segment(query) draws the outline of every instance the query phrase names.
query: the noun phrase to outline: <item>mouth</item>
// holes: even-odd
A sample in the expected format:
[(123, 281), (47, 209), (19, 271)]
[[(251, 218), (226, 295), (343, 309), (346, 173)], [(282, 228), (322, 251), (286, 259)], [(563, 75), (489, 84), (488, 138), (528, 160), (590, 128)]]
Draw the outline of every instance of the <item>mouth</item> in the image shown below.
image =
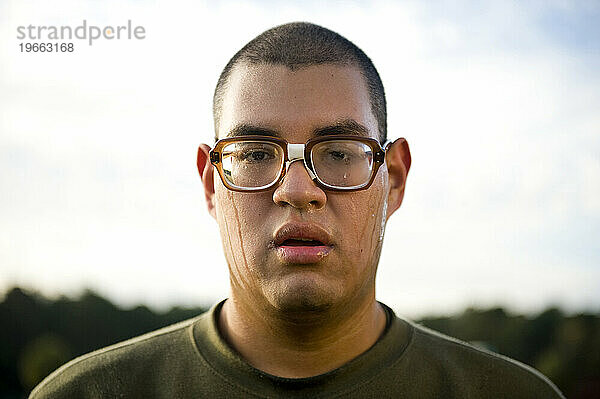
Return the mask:
[(311, 246), (313, 247), (318, 246), (322, 246), (326, 245), (321, 242), (321, 241), (309, 239), (287, 239), (281, 243), (280, 246), (300, 247), (301, 246)]
[(296, 264), (311, 264), (319, 262), (331, 252), (333, 248), (331, 237), (327, 231), (318, 225), (309, 223), (287, 223), (282, 226), (276, 231), (273, 242), (274, 246), (281, 261), (285, 263)]

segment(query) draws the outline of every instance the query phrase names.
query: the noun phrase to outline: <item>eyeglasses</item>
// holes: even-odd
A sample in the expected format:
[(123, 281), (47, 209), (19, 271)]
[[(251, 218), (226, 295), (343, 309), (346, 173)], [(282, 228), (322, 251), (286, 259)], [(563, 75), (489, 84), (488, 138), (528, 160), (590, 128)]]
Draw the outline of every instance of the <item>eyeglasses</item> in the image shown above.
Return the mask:
[(305, 144), (292, 144), (283, 139), (269, 136), (252, 135), (220, 139), (209, 153), (211, 163), (216, 167), (223, 183), (227, 188), (234, 191), (253, 192), (268, 190), (282, 180), (292, 162), (302, 160), (309, 175), (319, 187), (333, 191), (354, 191), (366, 189), (371, 185), (379, 168), (385, 162), (385, 153), (392, 142), (388, 142), (382, 147), (377, 140), (371, 138), (341, 135), (319, 137), (311, 139)]

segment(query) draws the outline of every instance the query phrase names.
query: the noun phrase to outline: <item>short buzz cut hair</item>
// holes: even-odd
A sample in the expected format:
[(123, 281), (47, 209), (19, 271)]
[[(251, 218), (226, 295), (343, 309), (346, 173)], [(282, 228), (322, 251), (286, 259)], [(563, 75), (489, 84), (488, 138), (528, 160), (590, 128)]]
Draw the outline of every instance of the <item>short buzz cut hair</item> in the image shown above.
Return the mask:
[(294, 22), (272, 28), (262, 33), (247, 44), (233, 56), (223, 70), (217, 83), (213, 99), (213, 113), (216, 139), (218, 139), (218, 127), (223, 99), (231, 72), (236, 65), (245, 63), (252, 65), (268, 64), (275, 65), (283, 65), (293, 70), (320, 64), (334, 64), (358, 67), (365, 80), (367, 88), (372, 112), (378, 124), (379, 142), (384, 143), (387, 138), (387, 115), (384, 88), (380, 77), (374, 65), (368, 56), (359, 48), (347, 39), (335, 32), (315, 24), (303, 22)]

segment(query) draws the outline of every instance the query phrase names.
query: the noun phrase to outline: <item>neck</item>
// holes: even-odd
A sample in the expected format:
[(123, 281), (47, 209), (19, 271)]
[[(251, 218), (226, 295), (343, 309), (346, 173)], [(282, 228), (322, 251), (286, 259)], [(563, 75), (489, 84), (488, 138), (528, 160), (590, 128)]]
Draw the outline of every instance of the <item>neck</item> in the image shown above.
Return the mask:
[(290, 314), (278, 311), (272, 308), (267, 311), (257, 311), (258, 307), (249, 305), (245, 302), (237, 299), (234, 292), (231, 298), (224, 303), (219, 318), (219, 329), (225, 340), (252, 366), (267, 373), (281, 377), (294, 378), (310, 377), (328, 372), (341, 366), (368, 350), (377, 340), (385, 329), (386, 319), (385, 312), (379, 303), (375, 301), (374, 295), (358, 304), (339, 309), (332, 308), (324, 310)]

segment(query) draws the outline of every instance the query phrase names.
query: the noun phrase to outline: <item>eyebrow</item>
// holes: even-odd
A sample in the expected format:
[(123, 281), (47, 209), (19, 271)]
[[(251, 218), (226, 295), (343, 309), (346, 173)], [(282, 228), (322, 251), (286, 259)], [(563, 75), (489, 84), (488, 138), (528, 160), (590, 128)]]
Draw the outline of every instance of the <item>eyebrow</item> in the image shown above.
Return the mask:
[(370, 137), (369, 130), (363, 125), (359, 123), (353, 119), (345, 119), (334, 124), (316, 129), (313, 133), (314, 136), (337, 135), (353, 135), (366, 137)]
[[(313, 136), (317, 137), (329, 135), (352, 135), (364, 137), (370, 137), (369, 130), (363, 125), (353, 119), (345, 119), (328, 126), (320, 127), (313, 131)], [(281, 134), (275, 130), (263, 127), (243, 123), (234, 127), (225, 137), (236, 137), (252, 135), (261, 135), (275, 137), (281, 137)]]
[(260, 135), (276, 137), (280, 137), (280, 135), (277, 131), (270, 129), (256, 126), (248, 124), (239, 124), (232, 129), (225, 137), (229, 138), (231, 137), (235, 137), (253, 135)]

